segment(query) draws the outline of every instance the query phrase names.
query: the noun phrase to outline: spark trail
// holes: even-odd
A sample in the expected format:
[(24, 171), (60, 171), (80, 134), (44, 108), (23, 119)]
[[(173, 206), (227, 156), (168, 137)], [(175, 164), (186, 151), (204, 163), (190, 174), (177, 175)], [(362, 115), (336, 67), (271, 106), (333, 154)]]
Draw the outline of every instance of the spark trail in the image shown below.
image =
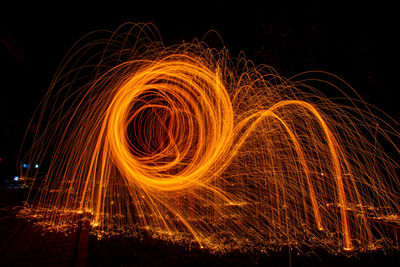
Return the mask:
[[(384, 151), (387, 144), (399, 155), (396, 143), (399, 135), (390, 120), (372, 114), (370, 107), (345, 83), (337, 77), (322, 72), (304, 73), (287, 80), (267, 66), (256, 66), (242, 57), (231, 58), (226, 49), (216, 50), (199, 41), (166, 47), (162, 43), (156, 28), (148, 24), (125, 24), (106, 38), (84, 44), (87, 37), (80, 40), (66, 56), (55, 76), (37, 118), (40, 130), (27, 157), (32, 162), (42, 162), (41, 166), (48, 165), (45, 178), (36, 177), (24, 214), (38, 218), (38, 222), (51, 228), (60, 229), (73, 227), (79, 219), (90, 220), (94, 233), (100, 236), (124, 233), (138, 235), (143, 229), (155, 237), (187, 243), (194, 241), (202, 247), (215, 251), (245, 250), (247, 246), (262, 250), (287, 246), (322, 247), (332, 251), (350, 250), (363, 251), (398, 246), (397, 229), (388, 225), (399, 225), (399, 181), (396, 174), (397, 162)], [(344, 95), (343, 99), (335, 103), (310, 84), (317, 82), (323, 88), (333, 88)], [(353, 93), (357, 97), (351, 98), (345, 93)]]

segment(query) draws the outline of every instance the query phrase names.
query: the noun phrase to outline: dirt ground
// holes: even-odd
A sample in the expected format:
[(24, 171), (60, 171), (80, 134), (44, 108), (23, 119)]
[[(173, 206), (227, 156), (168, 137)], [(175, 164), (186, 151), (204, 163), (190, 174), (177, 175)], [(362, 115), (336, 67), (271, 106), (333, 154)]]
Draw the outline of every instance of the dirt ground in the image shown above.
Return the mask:
[(68, 234), (52, 232), (46, 232), (25, 219), (16, 218), (17, 213), (22, 207), (27, 194), (27, 189), (2, 189), (0, 193), (0, 266), (7, 266), (152, 266), (297, 266), (400, 266), (400, 252), (380, 252), (361, 254), (355, 256), (331, 255), (323, 251), (314, 251), (310, 253), (297, 255), (296, 251), (284, 248), (279, 252), (275, 252), (268, 255), (257, 253), (246, 253), (234, 252), (223, 255), (216, 255), (197, 248), (189, 249), (180, 245), (145, 237), (141, 239), (118, 237), (105, 238), (100, 240), (84, 231), (72, 232)]

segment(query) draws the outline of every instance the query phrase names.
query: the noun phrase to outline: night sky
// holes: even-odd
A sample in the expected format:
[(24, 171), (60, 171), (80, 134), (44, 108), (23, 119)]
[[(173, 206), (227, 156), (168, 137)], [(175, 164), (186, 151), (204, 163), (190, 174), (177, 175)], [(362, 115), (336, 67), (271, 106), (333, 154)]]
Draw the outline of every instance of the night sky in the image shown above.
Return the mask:
[(91, 31), (104, 29), (113, 30), (125, 22), (154, 22), (167, 45), (202, 37), (208, 30), (215, 30), (219, 32), (232, 56), (237, 56), (242, 49), (248, 58), (259, 64), (266, 64), (275, 68), (281, 76), (289, 77), (300, 72), (310, 70), (324, 70), (337, 75), (348, 82), (369, 102), (388, 112), (392, 116), (400, 120), (398, 100), (397, 71), (398, 44), (395, 40), (398, 35), (396, 8), (392, 6), (383, 6), (372, 3), (361, 6), (352, 5), (282, 4), (265, 4), (261, 6), (250, 1), (223, 4), (192, 1), (184, 2), (178, 5), (170, 2), (160, 5), (151, 1), (140, 5), (133, 1), (123, 4), (112, 1), (102, 5), (101, 1), (91, 4), (74, 4), (70, 2), (55, 5), (23, 4), (5, 5), (1, 8), (0, 39), (1, 75), (0, 104), (0, 155), (6, 167), (6, 175), (12, 175), (15, 170), (17, 154), (28, 121), (48, 87), (54, 73), (61, 59), (78, 38)]

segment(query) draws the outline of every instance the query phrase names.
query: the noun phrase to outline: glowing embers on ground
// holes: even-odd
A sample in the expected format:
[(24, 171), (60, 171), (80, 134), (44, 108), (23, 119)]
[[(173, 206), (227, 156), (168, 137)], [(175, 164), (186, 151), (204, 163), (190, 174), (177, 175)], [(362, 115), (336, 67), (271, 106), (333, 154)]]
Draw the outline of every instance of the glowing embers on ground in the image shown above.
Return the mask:
[[(387, 247), (398, 247), (399, 183), (395, 172), (398, 164), (382, 150), (388, 144), (399, 154), (395, 142), (400, 135), (387, 122), (369, 112), (371, 108), (362, 101), (346, 97), (347, 102), (334, 103), (310, 85), (320, 73), (298, 75), (295, 79), (284, 79), (265, 66), (255, 67), (243, 58), (231, 59), (226, 50), (209, 49), (201, 41), (166, 48), (158, 41), (156, 29), (149, 25), (127, 25), (120, 28), (103, 42), (97, 41), (70, 51), (60, 68), (44, 101), (45, 107), (39, 117), (42, 131), (36, 138), (28, 157), (42, 166), (49, 166), (45, 178), (37, 177), (24, 213), (36, 215), (41, 223), (50, 227), (73, 227), (79, 219), (90, 220), (94, 232), (100, 236), (119, 233), (138, 234), (145, 229), (155, 237), (190, 243), (195, 240), (200, 246), (216, 251), (243, 250), (250, 247), (262, 250), (287, 246), (322, 247), (332, 251), (349, 250), (368, 250)], [(319, 80), (320, 85), (339, 89), (333, 81), (345, 83), (330, 75), (327, 81)]]

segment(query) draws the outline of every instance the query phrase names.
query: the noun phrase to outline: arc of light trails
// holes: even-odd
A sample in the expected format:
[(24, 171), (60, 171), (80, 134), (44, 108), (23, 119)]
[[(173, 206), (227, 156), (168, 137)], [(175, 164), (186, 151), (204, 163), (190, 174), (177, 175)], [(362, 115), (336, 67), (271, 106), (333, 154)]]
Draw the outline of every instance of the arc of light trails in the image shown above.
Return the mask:
[[(332, 164), (335, 171), (335, 175), (338, 192), (343, 229), (344, 241), (345, 246), (344, 247), (345, 250), (352, 250), (351, 240), (351, 236), (348, 224), (346, 209), (347, 207), (346, 198), (342, 178), (342, 174), (338, 157), (338, 149), (336, 141), (329, 128), (317, 110), (310, 104), (304, 101), (292, 100), (283, 101), (276, 104), (268, 110), (257, 113), (246, 119), (238, 125), (245, 123), (253, 117), (258, 117), (258, 120), (262, 120), (264, 117), (271, 116), (278, 120), (283, 124), (294, 144), (301, 163), (303, 165), (304, 171), (309, 189), (314, 214), (317, 226), (319, 230), (323, 230), (321, 219), (321, 217), (318, 206), (312, 183), (304, 157), (303, 152), (295, 136), (285, 122), (274, 113), (274, 110), (278, 109), (281, 107), (289, 105), (298, 105), (307, 108), (318, 120), (325, 133), (329, 149), (332, 155)], [(253, 125), (248, 128), (248, 132), (245, 134), (242, 142), (244, 142), (245, 137), (251, 133), (252, 128), (256, 126), (257, 120)]]
[[(358, 129), (349, 128), (369, 118), (358, 110), (361, 119), (356, 121), (339, 106), (316, 94), (323, 103), (343, 117), (337, 123), (345, 131), (342, 137), (338, 134), (332, 120), (299, 89), (288, 85), (284, 79), (272, 73), (264, 76), (246, 66), (241, 75), (230, 73), (229, 60), (224, 53), (216, 57), (215, 51), (205, 49), (202, 45), (193, 43), (178, 47), (157, 49), (149, 45), (144, 56), (130, 55), (130, 60), (115, 63), (79, 94), (65, 113), (56, 109), (49, 109), (55, 113), (32, 148), (34, 160), (40, 161), (52, 140), (56, 144), (47, 175), (38, 194), (31, 200), (34, 216), (40, 215), (53, 227), (73, 224), (73, 213), (88, 213), (93, 226), (101, 236), (105, 227), (144, 227), (153, 231), (165, 229), (168, 233), (187, 232), (202, 246), (214, 249), (216, 244), (206, 244), (215, 229), (230, 232), (234, 238), (244, 237), (236, 230), (244, 228), (230, 217), (236, 213), (224, 206), (230, 203), (244, 201), (264, 201), (260, 207), (251, 203), (247, 206), (249, 210), (239, 209), (247, 221), (251, 213), (262, 217), (251, 225), (259, 232), (251, 242), (264, 242), (268, 233), (281, 238), (284, 225), (288, 228), (286, 239), (289, 243), (290, 230), (299, 231), (292, 223), (305, 222), (304, 227), (329, 234), (341, 232), (343, 248), (350, 251), (354, 248), (352, 240), (367, 241), (366, 246), (373, 248), (375, 240), (365, 209), (373, 210), (374, 218), (379, 216), (378, 209), (385, 206), (385, 214), (398, 214), (398, 199), (379, 176), (386, 172), (391, 179), (397, 164), (385, 159), (385, 154), (378, 155), (383, 171), (377, 171), (378, 164), (361, 169), (360, 158), (369, 163), (380, 150), (361, 150), (355, 154), (348, 153), (352, 146), (366, 140)], [(238, 158), (248, 154), (241, 150), (252, 148), (249, 141), (262, 143), (264, 139), (271, 143), (272, 151), (257, 150), (263, 160), (270, 159), (272, 164), (260, 163), (282, 172), (278, 178), (266, 171), (259, 170), (264, 177), (250, 176), (254, 181), (247, 182), (233, 179)], [(288, 201), (295, 206), (292, 211), (284, 211), (287, 216), (300, 216), (281, 223), (279, 193), (284, 197), (292, 192), (302, 196), (303, 205), (298, 199)], [(322, 214), (327, 201), (338, 201), (339, 215)], [(223, 228), (213, 225), (208, 205), (213, 213), (224, 217), (230, 223)], [(315, 171), (326, 170), (330, 175), (317, 180)], [(69, 81), (69, 76), (65, 74), (65, 84), (74, 85), (75, 80)], [(233, 189), (225, 188), (231, 180), (237, 183)], [(277, 86), (269, 82), (268, 77), (281, 81)], [(186, 204), (181, 204), (179, 198), (189, 196)], [(275, 194), (276, 200), (267, 199), (267, 193)], [(310, 225), (309, 212), (313, 218), (315, 225)], [(102, 58), (110, 58), (106, 49)], [(285, 142), (286, 148), (279, 147), (279, 142)], [(382, 135), (394, 144), (384, 131)], [(328, 190), (327, 195), (322, 195), (321, 190)], [(345, 184), (343, 178), (344, 172), (348, 179)], [(345, 140), (350, 147), (342, 147)], [(357, 213), (349, 216), (349, 209)], [(295, 168), (288, 173), (284, 168)], [(241, 101), (249, 106), (243, 109)], [(209, 198), (213, 198), (213, 202), (208, 204)], [(203, 221), (205, 215), (209, 221)], [(292, 235), (298, 237), (298, 231)]]
[[(124, 111), (128, 110), (132, 101), (142, 91), (137, 89), (134, 91), (125, 89), (143, 79), (148, 73), (145, 71), (137, 75), (119, 90), (108, 109), (106, 117), (102, 125), (95, 151), (95, 156), (92, 158), (88, 176), (92, 173), (92, 168), (97, 165), (98, 157), (103, 149), (101, 141), (103, 136), (109, 136), (110, 149), (116, 148), (117, 151), (111, 151), (123, 167), (126, 176), (134, 179), (138, 179), (142, 183), (153, 186), (159, 190), (176, 191), (196, 182), (201, 176), (196, 173), (202, 170), (197, 170), (189, 176), (170, 178), (163, 180), (158, 180), (139, 174), (137, 178), (131, 173), (138, 174), (133, 170), (136, 165), (129, 166), (131, 153), (125, 140), (120, 140), (124, 135), (126, 116), (124, 116)], [(257, 118), (243, 135), (233, 151), (237, 151), (260, 121), (266, 117), (271, 116), (282, 123), (290, 136), (296, 148), (296, 152), (303, 167), (310, 193), (311, 201), (316, 222), (318, 229), (323, 230), (320, 214), (317, 201), (302, 150), (295, 136), (285, 122), (273, 112), (281, 107), (292, 105), (298, 105), (307, 108), (318, 120), (325, 133), (328, 145), (332, 155), (332, 164), (336, 174), (336, 183), (337, 183), (345, 244), (345, 250), (351, 250), (351, 237), (348, 225), (346, 211), (346, 199), (344, 191), (340, 166), (337, 153), (337, 145), (334, 137), (319, 113), (312, 105), (306, 102), (292, 100), (294, 101), (283, 101), (276, 104), (268, 110), (260, 111), (245, 119), (237, 125), (237, 129), (242, 129), (252, 118)], [(215, 90), (224, 94), (224, 100), (226, 105), (231, 108), (229, 97), (226, 93), (224, 86), (218, 78), (213, 80), (220, 75), (209, 72), (206, 68), (200, 68), (195, 65), (179, 62), (169, 62), (166, 58), (166, 66), (159, 66), (163, 64), (157, 64), (156, 68), (156, 72), (165, 67), (179, 68), (183, 71), (194, 72), (198, 74), (203, 73), (203, 78), (208, 80), (209, 84), (215, 83)], [(99, 219), (102, 202), (102, 186), (100, 186), (96, 202), (97, 204), (95, 212), (95, 225), (99, 224)], [(80, 206), (82, 210), (85, 198), (89, 180), (94, 180), (87, 177), (83, 192), (83, 197)], [(181, 217), (182, 222), (188, 227), (199, 243), (201, 243), (194, 230), (192, 230), (189, 223), (185, 219)], [(101, 172), (100, 179), (100, 184), (107, 184), (106, 180), (104, 167)], [(106, 166), (105, 161), (108, 153), (105, 149), (100, 166)], [(171, 73), (160, 71), (159, 76), (167, 75), (171, 76)], [(209, 164), (218, 155), (218, 151), (214, 151), (214, 156), (210, 159)], [(233, 117), (233, 110), (229, 110), (228, 114)], [(171, 58), (180, 57), (183, 55), (172, 55)], [(237, 153), (233, 152), (230, 157), (234, 157)], [(174, 161), (164, 166), (167, 167), (174, 163)], [(208, 106), (209, 110), (213, 110), (213, 106)], [(222, 165), (221, 170), (227, 166)], [(154, 89), (153, 83), (150, 89)], [(207, 165), (203, 169), (208, 170)], [(123, 159), (119, 160), (122, 154)], [(119, 126), (123, 126), (122, 130)], [(117, 129), (117, 133), (113, 132)]]

